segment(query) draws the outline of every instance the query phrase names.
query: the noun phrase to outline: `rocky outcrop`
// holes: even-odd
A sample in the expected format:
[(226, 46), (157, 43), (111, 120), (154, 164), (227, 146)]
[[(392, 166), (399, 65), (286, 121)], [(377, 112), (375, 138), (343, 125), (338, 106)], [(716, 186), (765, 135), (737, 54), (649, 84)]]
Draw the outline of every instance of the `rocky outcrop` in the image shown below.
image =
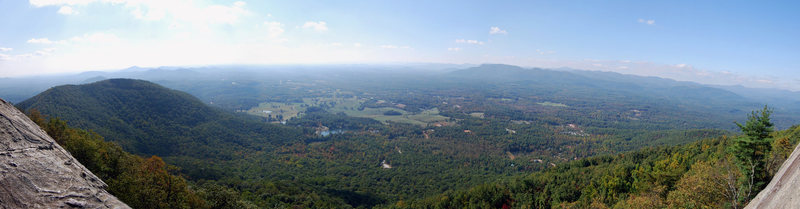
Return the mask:
[(130, 208), (106, 191), (106, 184), (82, 165), (32, 121), (9, 103), (0, 98), (0, 208)]
[(795, 149), (782, 165), (777, 173), (773, 177), (771, 181), (746, 207), (746, 209), (779, 208), (777, 209), (790, 208), (800, 208), (800, 145), (795, 148)]

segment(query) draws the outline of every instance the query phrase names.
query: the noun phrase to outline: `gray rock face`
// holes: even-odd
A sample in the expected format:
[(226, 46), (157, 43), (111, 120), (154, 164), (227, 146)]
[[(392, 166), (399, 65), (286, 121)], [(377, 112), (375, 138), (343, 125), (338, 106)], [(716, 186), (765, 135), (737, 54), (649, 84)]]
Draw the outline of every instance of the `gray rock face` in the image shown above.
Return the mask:
[(106, 184), (82, 165), (65, 150), (61, 147), (36, 124), (6, 101), (0, 99), (0, 208), (131, 208), (105, 190)]
[(786, 208), (800, 208), (800, 145), (798, 145), (782, 165), (779, 170), (774, 176), (771, 181), (745, 208), (748, 209), (777, 208), (781, 209)]

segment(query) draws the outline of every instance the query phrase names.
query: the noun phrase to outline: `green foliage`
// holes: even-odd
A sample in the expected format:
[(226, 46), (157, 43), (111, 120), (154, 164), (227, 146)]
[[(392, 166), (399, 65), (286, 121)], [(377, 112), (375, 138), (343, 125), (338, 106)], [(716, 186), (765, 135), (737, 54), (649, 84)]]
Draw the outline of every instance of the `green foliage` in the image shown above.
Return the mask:
[(189, 188), (187, 182), (182, 177), (175, 175), (177, 168), (166, 164), (161, 158), (154, 156), (146, 159), (127, 153), (114, 143), (104, 141), (104, 139), (96, 133), (72, 128), (67, 125), (65, 121), (54, 118), (46, 119), (33, 109), (29, 117), (38, 124), (60, 145), (69, 152), (83, 165), (108, 184), (108, 191), (130, 206), (136, 208), (205, 208), (205, 202)]
[(211, 183), (206, 183), (197, 188), (197, 194), (204, 199), (206, 204), (208, 208), (219, 209), (237, 209), (256, 208), (258, 207), (248, 202), (242, 200), (238, 192), (230, 188), (215, 184)]
[(112, 79), (84, 85), (70, 85), (55, 87), (19, 104), (19, 108), (24, 110), (37, 109), (44, 114), (69, 121), (70, 125), (87, 130), (93, 130), (110, 141), (117, 143), (130, 152), (144, 156), (155, 155), (166, 157), (173, 156), (188, 156), (199, 159), (204, 159), (210, 156), (214, 158), (241, 158), (233, 153), (222, 153), (215, 151), (220, 148), (233, 149), (266, 149), (280, 143), (303, 138), (301, 130), (269, 124), (260, 123), (257, 118), (234, 114), (210, 107), (190, 95), (183, 92), (168, 89), (146, 81), (126, 79)]
[(398, 111), (392, 110), (388, 110), (383, 113), (383, 115), (391, 116), (395, 116), (402, 115), (402, 113)]
[(683, 176), (677, 183), (675, 190), (670, 191), (666, 200), (668, 205), (673, 208), (723, 208), (729, 203), (726, 191), (727, 186), (726, 177), (731, 172), (736, 172), (737, 170), (730, 170), (725, 161), (710, 162), (704, 161), (698, 161), (692, 165), (691, 169), (683, 175)]
[[(483, 203), (496, 203), (498, 199), (510, 204), (509, 208), (712, 208), (739, 208), (752, 197), (735, 195), (746, 183), (738, 180), (744, 175), (736, 168), (734, 157), (728, 150), (736, 141), (724, 136), (679, 146), (652, 148), (645, 148), (640, 150), (617, 155), (592, 157), (575, 161), (529, 175), (471, 188), (467, 190), (457, 190), (419, 200), (406, 200), (387, 207), (392, 208), (464, 208), (475, 202), (484, 204), (478, 208), (499, 208), (499, 206)], [(794, 147), (800, 136), (800, 126), (796, 126), (791, 129), (770, 134), (769, 136), (784, 139), (776, 142), (772, 146)], [(766, 161), (783, 161), (782, 155), (774, 155)], [(493, 192), (473, 192), (494, 187)], [(760, 189), (754, 189), (752, 193), (757, 193)], [(772, 178), (770, 173), (766, 180)]]
[(747, 198), (749, 198), (757, 193), (751, 191), (759, 191), (769, 182), (768, 161), (768, 157), (772, 147), (772, 139), (770, 135), (773, 131), (773, 125), (770, 121), (770, 116), (773, 111), (766, 106), (760, 111), (754, 111), (748, 115), (748, 120), (744, 125), (737, 123), (736, 124), (741, 130), (744, 135), (735, 139), (735, 142), (731, 150), (736, 159), (736, 163), (743, 175), (741, 179), (746, 188), (743, 188)]
[(763, 110), (759, 111), (754, 111), (748, 115), (748, 121), (743, 125), (737, 122), (736, 124), (740, 129), (746, 136), (758, 139), (764, 139), (768, 138), (770, 134), (773, 130), (773, 124), (770, 120), (770, 116), (772, 113), (774, 111), (767, 106), (764, 106)]

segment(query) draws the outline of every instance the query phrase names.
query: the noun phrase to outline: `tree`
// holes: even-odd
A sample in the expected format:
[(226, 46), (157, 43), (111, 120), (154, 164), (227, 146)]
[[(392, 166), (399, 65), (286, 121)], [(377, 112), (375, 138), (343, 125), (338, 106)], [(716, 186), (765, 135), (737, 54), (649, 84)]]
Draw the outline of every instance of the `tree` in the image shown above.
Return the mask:
[(772, 176), (778, 171), (783, 163), (791, 154), (795, 146), (791, 143), (789, 138), (785, 136), (782, 137), (774, 138), (772, 144), (772, 146), (770, 154), (766, 161), (766, 169), (769, 175)]
[(395, 116), (402, 115), (402, 113), (398, 111), (393, 110), (389, 110), (385, 112), (382, 114), (389, 116)]
[[(685, 173), (683, 177), (677, 182), (675, 190), (668, 193), (667, 202), (670, 208), (723, 208), (727, 204), (725, 175), (727, 171), (723, 170), (723, 166), (717, 166), (704, 161), (699, 161), (693, 165), (689, 171)], [(736, 208), (737, 206), (731, 205), (730, 207)]]
[(94, 132), (70, 127), (66, 122), (57, 118), (47, 119), (37, 111), (31, 111), (29, 117), (34, 121), (44, 130), (61, 146), (83, 165), (108, 184), (108, 191), (133, 208), (206, 208), (204, 201), (198, 197), (181, 176), (170, 174), (177, 173), (177, 167), (166, 164), (160, 157), (154, 156), (146, 159), (126, 152), (119, 146), (113, 143), (105, 141), (103, 137)]
[(744, 124), (736, 123), (744, 135), (735, 139), (732, 149), (732, 155), (736, 158), (737, 164), (743, 175), (741, 179), (744, 193), (744, 198), (749, 199), (754, 195), (752, 191), (760, 191), (768, 182), (770, 177), (767, 171), (767, 157), (772, 148), (770, 134), (773, 130), (773, 125), (770, 121), (770, 117), (772, 110), (765, 106), (761, 111), (754, 111), (748, 115), (748, 121)]

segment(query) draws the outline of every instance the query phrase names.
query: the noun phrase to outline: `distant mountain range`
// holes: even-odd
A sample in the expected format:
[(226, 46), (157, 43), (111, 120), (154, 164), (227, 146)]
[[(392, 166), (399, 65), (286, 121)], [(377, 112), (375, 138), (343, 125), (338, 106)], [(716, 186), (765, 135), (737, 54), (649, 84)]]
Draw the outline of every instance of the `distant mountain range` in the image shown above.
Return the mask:
[[(799, 121), (794, 115), (800, 112), (800, 92), (772, 89), (759, 89), (736, 86), (716, 86), (652, 77), (635, 76), (616, 73), (567, 69), (554, 70), (535, 68), (523, 68), (509, 65), (486, 64), (474, 67), (429, 65), (405, 66), (336, 65), (328, 66), (234, 66), (187, 68), (170, 67), (166, 68), (148, 68), (134, 67), (114, 72), (87, 72), (75, 75), (71, 75), (0, 79), (0, 97), (16, 104), (55, 85), (89, 83), (109, 78), (130, 78), (147, 80), (171, 88), (187, 92), (197, 97), (205, 103), (212, 103), (225, 109), (246, 109), (256, 105), (271, 93), (265, 81), (276, 83), (289, 80), (330, 81), (349, 85), (353, 83), (364, 86), (375, 81), (374, 87), (397, 85), (401, 89), (421, 83), (448, 83), (463, 86), (467, 84), (522, 85), (545, 94), (554, 94), (572, 97), (581, 96), (587, 97), (595, 93), (612, 94), (621, 99), (639, 98), (639, 101), (647, 101), (659, 104), (667, 104), (678, 108), (686, 106), (693, 110), (700, 107), (700, 111), (738, 116), (767, 104), (776, 109), (775, 121), (784, 128)], [(732, 118), (727, 118), (728, 127), (732, 128)], [(239, 84), (233, 87), (232, 82)]]

